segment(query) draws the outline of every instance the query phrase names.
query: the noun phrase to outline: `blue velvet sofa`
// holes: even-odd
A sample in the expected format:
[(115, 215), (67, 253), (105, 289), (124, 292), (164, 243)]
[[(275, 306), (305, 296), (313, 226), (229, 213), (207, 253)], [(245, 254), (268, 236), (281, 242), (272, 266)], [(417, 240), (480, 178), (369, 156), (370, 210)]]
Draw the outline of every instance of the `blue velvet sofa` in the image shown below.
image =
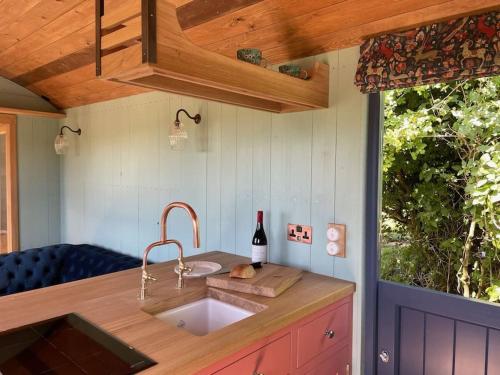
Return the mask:
[(15, 252), (0, 256), (0, 296), (49, 286), (124, 270), (141, 266), (142, 262), (140, 259), (96, 246), (84, 244), (77, 245), (65, 244), (60, 244)]

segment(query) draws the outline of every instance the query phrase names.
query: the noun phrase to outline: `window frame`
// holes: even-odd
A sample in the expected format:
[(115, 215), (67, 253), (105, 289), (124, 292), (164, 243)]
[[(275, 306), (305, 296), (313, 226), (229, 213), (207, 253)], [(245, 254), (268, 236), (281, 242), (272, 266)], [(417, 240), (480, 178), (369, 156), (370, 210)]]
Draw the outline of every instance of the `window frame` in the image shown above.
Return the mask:
[(0, 134), (4, 134), (6, 139), (5, 145), (6, 191), (6, 202), (7, 238), (5, 251), (0, 248), (0, 253), (8, 253), (19, 250), (19, 221), (18, 198), (18, 175), (17, 152), (17, 117), (14, 115), (0, 113)]

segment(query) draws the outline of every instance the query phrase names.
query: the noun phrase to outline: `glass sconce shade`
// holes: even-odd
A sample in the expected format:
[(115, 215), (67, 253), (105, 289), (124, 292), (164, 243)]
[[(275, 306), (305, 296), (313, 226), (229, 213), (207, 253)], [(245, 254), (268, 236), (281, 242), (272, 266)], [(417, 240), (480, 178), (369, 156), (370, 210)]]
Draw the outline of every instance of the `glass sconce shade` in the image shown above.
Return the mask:
[(55, 139), (54, 144), (54, 146), (56, 154), (61, 155), (66, 153), (66, 152), (69, 147), (69, 143), (66, 137), (62, 134), (58, 134)]
[(170, 146), (172, 150), (180, 150), (184, 149), (185, 144), (188, 138), (188, 134), (186, 130), (183, 123), (175, 121), (172, 125), (169, 132), (169, 140)]
[(194, 121), (195, 124), (199, 124), (201, 121), (201, 115), (199, 114), (192, 116), (184, 109), (180, 108), (176, 113), (176, 118), (170, 128), (169, 135), (169, 140), (170, 146), (172, 150), (181, 150), (183, 149), (188, 138), (188, 134), (185, 128), (183, 122), (182, 124), (179, 117), (182, 112), (189, 118)]
[(64, 129), (69, 129), (67, 130), (79, 136), (82, 132), (80, 128), (74, 130), (65, 124), (64, 126), (62, 126), (59, 133), (56, 137), (54, 141), (54, 146), (56, 154), (61, 155), (65, 154), (69, 147), (69, 145), (68, 138), (63, 134)]

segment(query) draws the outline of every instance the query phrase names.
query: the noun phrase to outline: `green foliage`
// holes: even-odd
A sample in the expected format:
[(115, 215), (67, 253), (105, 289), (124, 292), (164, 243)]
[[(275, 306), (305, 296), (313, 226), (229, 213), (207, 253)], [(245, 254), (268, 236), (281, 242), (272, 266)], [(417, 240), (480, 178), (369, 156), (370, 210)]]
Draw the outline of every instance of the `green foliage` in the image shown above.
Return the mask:
[(382, 229), (384, 245), (381, 264), (382, 278), (449, 292), (469, 294), (474, 297), (498, 301), (500, 273), (500, 145), (498, 141), (500, 132), (500, 77), (480, 79), (389, 91), (385, 96), (385, 124), (383, 158), (383, 222)]

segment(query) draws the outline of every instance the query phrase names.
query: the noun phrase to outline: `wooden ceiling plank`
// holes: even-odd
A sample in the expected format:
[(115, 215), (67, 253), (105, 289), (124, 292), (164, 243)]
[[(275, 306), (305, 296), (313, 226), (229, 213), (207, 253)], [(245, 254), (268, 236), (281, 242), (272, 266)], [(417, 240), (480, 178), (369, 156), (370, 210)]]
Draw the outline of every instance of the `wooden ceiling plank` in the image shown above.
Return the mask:
[(214, 43), (224, 40), (228, 40), (239, 35), (245, 35), (250, 32), (257, 31), (269, 26), (283, 24), (287, 19), (296, 17), (313, 12), (317, 12), (324, 8), (346, 1), (347, 0), (318, 0), (314, 1), (294, 0), (265, 0), (261, 2), (208, 22), (184, 31), (187, 37), (195, 44), (202, 46), (209, 46)]
[(43, 0), (4, 0), (0, 2), (0, 11), (2, 23), (0, 25), (0, 34), (7, 28), (9, 24), (25, 14), (28, 11)]
[(35, 52), (71, 34), (76, 32), (86, 26), (94, 23), (95, 19), (94, 10), (94, 0), (86, 0), (81, 3), (56, 19), (5, 50), (0, 51), (0, 66), (5, 66), (14, 61), (25, 59), (27, 55)]
[(279, 46), (265, 51), (265, 55), (275, 61), (288, 61), (306, 56), (310, 56), (334, 50), (351, 47), (361, 44), (363, 40), (373, 36), (389, 32), (394, 32), (406, 30), (427, 24), (460, 17), (471, 14), (477, 14), (498, 8), (498, 0), (448, 0), (445, 4), (440, 4), (371, 22), (360, 26), (355, 26), (330, 33), (327, 33), (311, 40), (308, 46), (305, 46), (301, 43), (291, 43), (284, 47)]
[(203, 24), (209, 21), (223, 16), (227, 14), (232, 13), (238, 10), (263, 1), (264, 0), (212, 0), (208, 2), (205, 0), (193, 0), (177, 8), (177, 15), (179, 23), (182, 29), (188, 29), (198, 25)]
[(18, 17), (13, 21), (5, 25), (0, 34), (0, 50), (5, 49), (9, 47), (33, 33), (76, 6), (84, 0), (43, 0)]
[(91, 47), (94, 45), (95, 32), (94, 28), (94, 24), (90, 24), (77, 32), (67, 36), (49, 45), (44, 48), (26, 56), (25, 58), (10, 65), (5, 67), (0, 67), (0, 74), (10, 79), (20, 76), (59, 59), (63, 56), (69, 55)]
[[(234, 57), (234, 51), (238, 48), (254, 47), (266, 50), (281, 46), (285, 47), (290, 43), (302, 43), (305, 48), (310, 48), (312, 39), (319, 35), (330, 33), (346, 28), (358, 26), (368, 22), (372, 22), (400, 14), (405, 14), (416, 9), (426, 8), (432, 5), (445, 3), (449, 0), (374, 0), (363, 2), (356, 0), (348, 0), (323, 9), (319, 12), (315, 12), (288, 19), (277, 27), (273, 25), (209, 45), (204, 47), (224, 55)], [(280, 62), (266, 55), (267, 59), (274, 63)]]

